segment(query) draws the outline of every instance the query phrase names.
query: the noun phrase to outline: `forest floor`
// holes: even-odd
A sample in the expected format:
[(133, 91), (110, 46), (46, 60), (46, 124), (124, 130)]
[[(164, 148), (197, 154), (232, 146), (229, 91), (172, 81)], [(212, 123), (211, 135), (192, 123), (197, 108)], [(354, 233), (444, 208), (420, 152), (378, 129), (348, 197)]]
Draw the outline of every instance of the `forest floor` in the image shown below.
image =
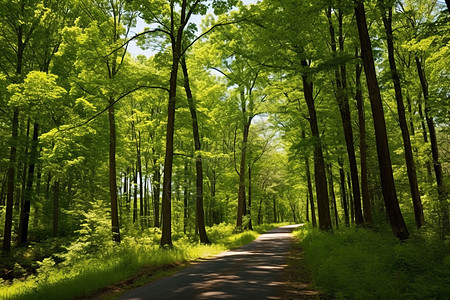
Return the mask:
[(216, 298), (251, 299), (318, 299), (319, 293), (312, 287), (310, 276), (305, 264), (303, 250), (298, 242), (293, 242), (291, 232), (296, 226), (285, 226), (268, 231), (253, 242), (242, 247), (222, 253), (210, 259), (206, 259), (190, 264), (171, 265), (156, 269), (143, 269), (133, 277), (98, 291), (87, 298), (78, 298), (83, 299), (132, 299), (210, 299)]

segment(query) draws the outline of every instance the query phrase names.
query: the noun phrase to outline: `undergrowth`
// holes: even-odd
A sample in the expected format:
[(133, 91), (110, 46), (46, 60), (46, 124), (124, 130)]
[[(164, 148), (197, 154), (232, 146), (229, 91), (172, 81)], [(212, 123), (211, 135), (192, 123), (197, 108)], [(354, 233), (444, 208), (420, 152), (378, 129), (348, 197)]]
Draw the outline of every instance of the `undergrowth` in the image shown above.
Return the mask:
[[(233, 225), (219, 224), (207, 229), (212, 245), (206, 245), (200, 244), (195, 236), (178, 233), (173, 234), (174, 248), (167, 250), (159, 249), (160, 230), (148, 229), (142, 232), (137, 230), (124, 237), (120, 245), (115, 245), (109, 238), (109, 231), (102, 234), (91, 235), (94, 238), (86, 238), (88, 232), (68, 246), (66, 251), (55, 254), (40, 261), (36, 273), (22, 278), (17, 278), (11, 281), (0, 281), (0, 299), (67, 299), (86, 296), (91, 292), (131, 277), (144, 267), (150, 266), (155, 269), (168, 265), (178, 264), (189, 261), (214, 255), (226, 250), (244, 245), (254, 240), (259, 234), (255, 231), (246, 231), (235, 234)], [(256, 230), (260, 232), (275, 226), (267, 225)], [(83, 229), (89, 231), (89, 228)]]
[(300, 241), (305, 253), (307, 263), (312, 272), (313, 281), (318, 285), (324, 295), (339, 299), (450, 299), (450, 265), (449, 244), (439, 239), (436, 234), (423, 230), (413, 233), (410, 239), (402, 243), (393, 237), (391, 232), (384, 228), (377, 231), (364, 229), (350, 228), (345, 228), (332, 233), (319, 231), (306, 226), (301, 228), (294, 233)]

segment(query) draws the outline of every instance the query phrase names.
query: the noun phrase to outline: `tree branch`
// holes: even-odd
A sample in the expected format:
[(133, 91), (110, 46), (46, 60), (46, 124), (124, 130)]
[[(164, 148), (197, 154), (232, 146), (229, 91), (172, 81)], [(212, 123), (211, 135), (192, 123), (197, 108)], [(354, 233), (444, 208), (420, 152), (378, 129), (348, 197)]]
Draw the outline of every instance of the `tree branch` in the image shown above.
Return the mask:
[(123, 94), (118, 98), (101, 111), (97, 113), (88, 119), (79, 124), (78, 124), (66, 129), (58, 129), (58, 131), (67, 131), (83, 126), (87, 124), (105, 112), (111, 107), (121, 100), (122, 99), (132, 93), (142, 88), (159, 89), (166, 90), (164, 91), (170, 92), (167, 88), (155, 86), (139, 86)]

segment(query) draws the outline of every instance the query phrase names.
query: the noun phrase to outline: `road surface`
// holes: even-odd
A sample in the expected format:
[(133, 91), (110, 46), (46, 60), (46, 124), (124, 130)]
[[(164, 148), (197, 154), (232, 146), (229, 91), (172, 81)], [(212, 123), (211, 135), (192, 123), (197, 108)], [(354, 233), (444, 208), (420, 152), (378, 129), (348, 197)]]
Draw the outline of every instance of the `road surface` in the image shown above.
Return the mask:
[(251, 243), (231, 251), (224, 252), (213, 258), (192, 265), (169, 277), (159, 279), (149, 284), (123, 294), (119, 299), (124, 300), (163, 299), (180, 299), (185, 300), (194, 299), (280, 299), (284, 282), (284, 269), (292, 238), (292, 230), (301, 225), (289, 225), (270, 230)]

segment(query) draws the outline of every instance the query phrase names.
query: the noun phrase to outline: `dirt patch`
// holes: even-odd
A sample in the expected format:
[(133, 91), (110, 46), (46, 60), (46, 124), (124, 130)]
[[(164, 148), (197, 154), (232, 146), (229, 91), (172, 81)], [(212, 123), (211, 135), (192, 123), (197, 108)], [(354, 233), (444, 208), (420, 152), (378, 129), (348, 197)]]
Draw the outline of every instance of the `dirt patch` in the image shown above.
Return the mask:
[(300, 244), (298, 241), (293, 241), (287, 261), (287, 266), (285, 270), (285, 275), (286, 281), (283, 289), (282, 300), (305, 299), (323, 299), (320, 294), (320, 293), (314, 286), (311, 281), (311, 275), (306, 265), (305, 256)]

